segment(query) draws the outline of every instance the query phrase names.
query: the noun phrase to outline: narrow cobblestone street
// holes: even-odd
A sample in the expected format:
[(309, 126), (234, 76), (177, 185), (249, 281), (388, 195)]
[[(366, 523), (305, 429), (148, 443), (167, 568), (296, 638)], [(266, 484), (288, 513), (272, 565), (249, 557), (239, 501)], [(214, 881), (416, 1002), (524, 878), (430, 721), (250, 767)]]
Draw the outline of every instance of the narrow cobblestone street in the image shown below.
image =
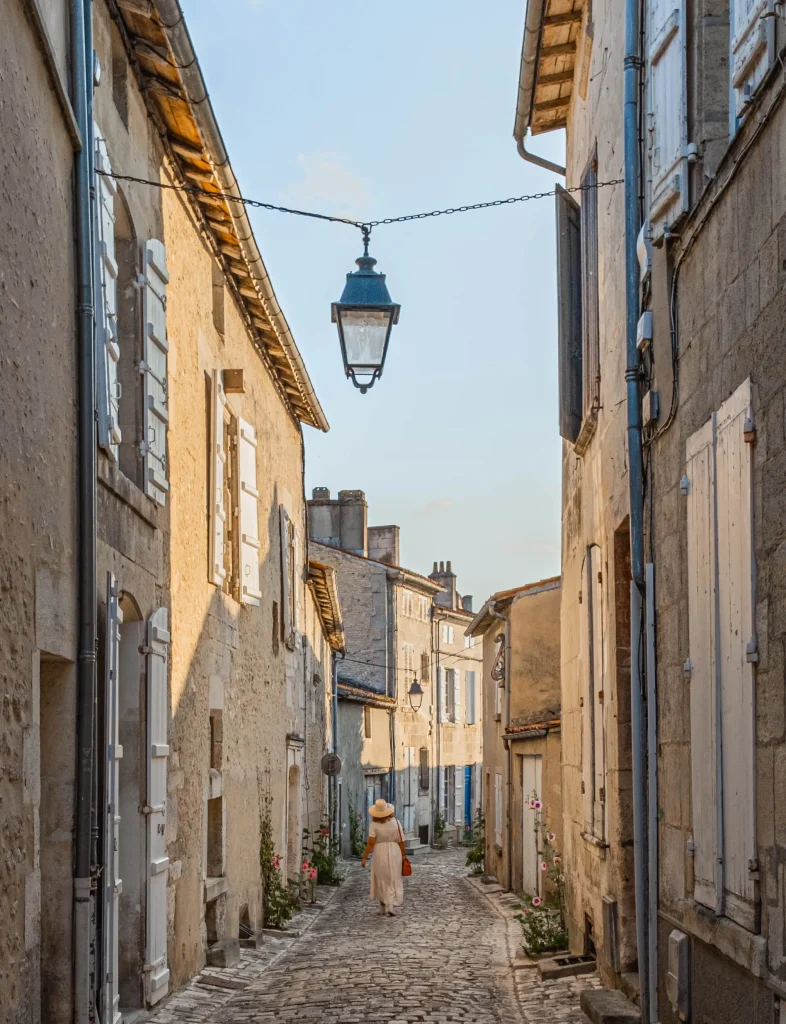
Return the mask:
[[(198, 982), (169, 1002), (154, 1018), (155, 1024), (184, 1024), (219, 1021), (223, 1024), (291, 1024), (318, 1020), (319, 1024), (503, 1024), (583, 1024), (586, 1019), (578, 1008), (580, 990), (598, 984), (594, 976), (542, 983), (537, 969), (526, 960), (515, 965), (516, 932), (513, 926), (465, 876), (463, 851), (421, 855), (406, 886), (405, 903), (395, 918), (380, 918), (367, 897), (368, 874), (355, 867), (327, 908), (302, 937), (284, 945), (284, 953), (268, 961), (261, 973), (251, 964), (264, 953), (243, 953), (247, 968), (225, 973), (243, 990), (230, 993)], [(225, 974), (211, 971), (209, 977)]]

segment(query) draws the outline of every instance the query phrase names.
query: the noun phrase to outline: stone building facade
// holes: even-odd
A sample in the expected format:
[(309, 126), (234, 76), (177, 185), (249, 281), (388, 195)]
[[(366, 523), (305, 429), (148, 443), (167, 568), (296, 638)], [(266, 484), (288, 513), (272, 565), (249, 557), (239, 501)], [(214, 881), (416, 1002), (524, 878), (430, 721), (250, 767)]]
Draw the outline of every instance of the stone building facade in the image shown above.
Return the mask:
[(483, 745), (483, 803), (485, 822), (485, 870), (507, 889), (531, 896), (545, 896), (544, 878), (540, 868), (547, 833), (554, 833), (553, 849), (563, 851), (561, 761), (560, 676), (560, 579), (554, 578), (492, 595), (466, 627), (467, 636), (482, 643)]
[[(482, 651), (465, 649), (463, 631), (472, 614), (462, 607), (450, 566), (425, 577), (400, 566), (399, 529), (395, 526), (369, 527), (367, 507), (363, 491), (342, 491), (333, 499), (328, 488), (315, 488), (308, 504), (309, 530), (313, 555), (337, 570), (344, 614), (347, 656), (338, 663), (341, 778), (342, 850), (350, 851), (350, 813), (361, 813), (363, 829), (371, 796), (393, 800), (410, 844), (433, 843), (436, 818), (442, 817), (451, 842), (463, 834), (468, 779), (470, 808), (479, 800), (479, 776), (482, 753), (479, 667)], [(418, 684), (422, 694), (410, 697), (413, 682)], [(466, 687), (472, 694), (467, 715)]]
[[(0, 301), (24, 388), (5, 395), (8, 418), (2, 448), (17, 499), (4, 507), (1, 557), (14, 592), (4, 604), (15, 637), (6, 657), (8, 712), (4, 718), (3, 848), (15, 851), (2, 884), (20, 910), (0, 922), (4, 1017), (10, 1021), (116, 1019), (155, 1004), (211, 959), (231, 960), (242, 942), (254, 942), (264, 922), (259, 840), (262, 820), (269, 814), (288, 876), (299, 871), (303, 827), (318, 825), (328, 807), (319, 761), (330, 744), (332, 655), (343, 646), (335, 573), (308, 564), (301, 425), (328, 429), (244, 216), (215, 195), (236, 187), (178, 4), (92, 4), (92, 124), (76, 132), (67, 69), (75, 63), (66, 3), (10, 3), (13, 32), (3, 34), (9, 75), (3, 107), (4, 137), (49, 192), (44, 216), (25, 221), (25, 181), (14, 181), (0, 210), (18, 247)], [(71, 183), (73, 151), (88, 146), (96, 168), (91, 230), (95, 254), (94, 307), (98, 615), (95, 746), (79, 754), (93, 764), (93, 878), (77, 893), (78, 925), (73, 920), (75, 842), (77, 569), (76, 488), (77, 383)], [(205, 191), (197, 195), (154, 187), (190, 183)], [(151, 185), (123, 181), (123, 175), (151, 180)]]
[[(784, 961), (783, 820), (784, 683), (782, 637), (783, 360), (778, 328), (784, 313), (783, 60), (786, 32), (779, 8), (753, 3), (641, 4), (641, 53), (625, 56), (625, 14), (577, 2), (529, 0), (514, 134), (525, 158), (527, 135), (567, 127), (567, 186), (589, 185), (577, 204), (562, 192), (557, 199), (560, 291), (560, 427), (563, 438), (563, 775), (571, 944), (579, 952), (594, 946), (605, 981), (618, 987), (632, 967), (649, 983), (638, 987), (646, 1022), (778, 1020), (786, 1013)], [(633, 194), (639, 194), (637, 359), (632, 367), (643, 434), (646, 577), (637, 583), (644, 611), (630, 623), (627, 455), (624, 438), (626, 274), (622, 188), (592, 189), (593, 184), (623, 177), (623, 66), (642, 75), (640, 124), (646, 125)], [(645, 859), (646, 901), (633, 903), (630, 715), (626, 692), (634, 643), (642, 673), (648, 729), (642, 742), (650, 767), (646, 797), (650, 841)], [(604, 728), (604, 749), (587, 742), (587, 702)], [(586, 799), (587, 767), (581, 744), (592, 753), (595, 801)], [(644, 924), (636, 949), (635, 916)]]

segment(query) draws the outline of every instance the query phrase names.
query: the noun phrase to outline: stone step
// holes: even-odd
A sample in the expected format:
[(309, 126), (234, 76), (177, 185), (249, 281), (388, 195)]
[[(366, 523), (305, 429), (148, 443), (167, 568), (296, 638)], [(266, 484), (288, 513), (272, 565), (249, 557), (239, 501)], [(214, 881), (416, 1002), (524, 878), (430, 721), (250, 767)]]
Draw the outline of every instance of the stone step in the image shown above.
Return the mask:
[(589, 989), (582, 992), (580, 998), (581, 1009), (593, 1024), (641, 1024), (641, 1016), (639, 1011), (620, 990), (593, 990)]

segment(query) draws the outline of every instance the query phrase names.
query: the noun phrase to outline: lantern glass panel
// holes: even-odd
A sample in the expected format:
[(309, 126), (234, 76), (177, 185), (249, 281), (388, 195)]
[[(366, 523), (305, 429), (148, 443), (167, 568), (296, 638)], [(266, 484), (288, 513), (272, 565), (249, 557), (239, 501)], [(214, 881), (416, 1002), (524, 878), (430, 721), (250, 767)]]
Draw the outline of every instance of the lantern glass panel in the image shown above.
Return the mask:
[(386, 340), (390, 327), (390, 312), (378, 310), (345, 309), (340, 312), (346, 351), (347, 365), (357, 367), (379, 367), (383, 360)]

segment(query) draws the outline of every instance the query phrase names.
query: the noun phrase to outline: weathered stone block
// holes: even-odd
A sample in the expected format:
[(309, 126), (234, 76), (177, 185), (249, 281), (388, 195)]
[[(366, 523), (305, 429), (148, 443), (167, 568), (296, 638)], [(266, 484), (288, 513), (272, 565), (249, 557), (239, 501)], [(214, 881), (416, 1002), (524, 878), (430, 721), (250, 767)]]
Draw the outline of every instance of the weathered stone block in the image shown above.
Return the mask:
[(619, 990), (586, 990), (581, 993), (580, 1002), (581, 1008), (593, 1024), (640, 1024), (641, 1018), (639, 1010)]
[(234, 967), (240, 962), (240, 944), (238, 939), (234, 938), (223, 939), (209, 947), (207, 951), (207, 962), (209, 966), (221, 968)]

